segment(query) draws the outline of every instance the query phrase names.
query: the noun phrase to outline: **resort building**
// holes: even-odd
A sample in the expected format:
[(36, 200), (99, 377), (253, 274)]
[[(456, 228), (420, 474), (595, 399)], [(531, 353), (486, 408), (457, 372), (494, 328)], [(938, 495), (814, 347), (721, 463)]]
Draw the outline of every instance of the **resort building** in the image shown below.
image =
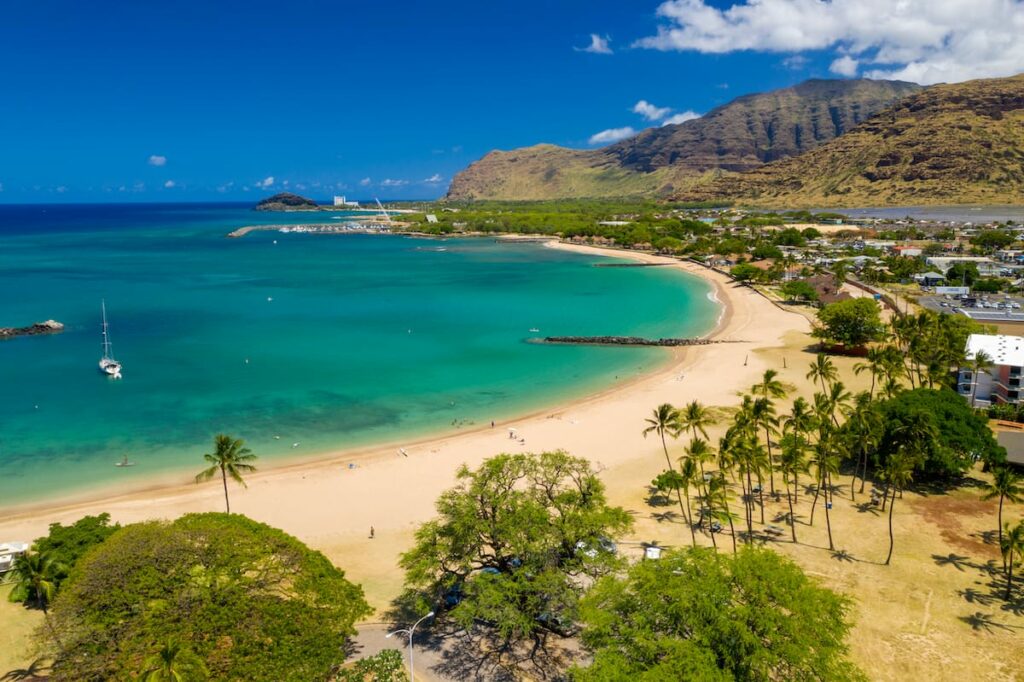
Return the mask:
[(969, 367), (961, 368), (958, 373), (958, 392), (970, 400), (973, 394), (975, 404), (986, 405), (994, 403), (1019, 403), (1021, 395), (1021, 376), (1024, 369), (1024, 338), (1016, 336), (979, 334), (972, 334), (968, 339), (966, 349), (967, 361), (972, 362), (979, 352), (984, 352), (990, 363), (987, 369), (982, 369), (976, 373)]
[(348, 201), (346, 196), (341, 196), (335, 195), (333, 198), (333, 205), (336, 207), (340, 207), (359, 208), (359, 201)]

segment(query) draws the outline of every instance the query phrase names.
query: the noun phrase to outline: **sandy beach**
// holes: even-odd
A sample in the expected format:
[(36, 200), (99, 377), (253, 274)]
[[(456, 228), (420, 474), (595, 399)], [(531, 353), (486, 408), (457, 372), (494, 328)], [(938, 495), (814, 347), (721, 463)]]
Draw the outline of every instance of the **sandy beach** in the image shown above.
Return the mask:
[[(628, 381), (585, 399), (508, 422), (418, 443), (392, 444), (371, 449), (328, 454), (312, 462), (290, 464), (255, 473), (247, 478), (248, 488), (231, 485), (232, 509), (287, 531), (327, 554), (357, 580), (368, 577), (367, 594), (378, 607), (393, 594), (402, 577), (393, 569), (395, 558), (407, 545), (415, 525), (432, 516), (434, 499), (453, 483), (455, 473), (462, 463), (471, 467), (497, 453), (562, 449), (591, 460), (602, 469), (611, 469), (654, 452), (658, 445), (640, 434), (644, 418), (661, 402), (680, 404), (697, 398), (707, 405), (732, 405), (737, 392), (750, 386), (766, 367), (754, 351), (781, 345), (787, 332), (807, 332), (810, 323), (801, 315), (785, 312), (750, 289), (733, 285), (727, 277), (693, 264), (646, 254), (554, 243), (550, 247), (652, 262), (665, 262), (709, 280), (724, 311), (711, 338), (736, 342), (670, 350), (672, 360), (659, 372)], [(185, 513), (223, 510), (223, 493), (217, 482), (197, 485), (180, 478), (178, 483), (130, 494), (9, 513), (0, 522), (0, 538), (30, 540), (45, 533), (50, 522), (70, 523), (85, 515), (107, 511), (119, 523), (173, 518)], [(375, 527), (376, 539), (368, 540), (370, 526)], [(509, 429), (516, 429), (517, 439), (510, 438)]]

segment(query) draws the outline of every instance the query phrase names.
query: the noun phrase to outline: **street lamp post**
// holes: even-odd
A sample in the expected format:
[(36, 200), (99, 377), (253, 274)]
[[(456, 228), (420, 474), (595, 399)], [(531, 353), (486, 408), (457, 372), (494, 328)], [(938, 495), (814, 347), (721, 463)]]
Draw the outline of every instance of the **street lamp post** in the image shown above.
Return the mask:
[(410, 682), (414, 682), (413, 653), (414, 646), (413, 643), (414, 634), (417, 626), (425, 620), (434, 616), (433, 610), (414, 623), (412, 627), (408, 629), (399, 629), (386, 634), (385, 637), (389, 638), (396, 634), (403, 634), (408, 637), (409, 659)]

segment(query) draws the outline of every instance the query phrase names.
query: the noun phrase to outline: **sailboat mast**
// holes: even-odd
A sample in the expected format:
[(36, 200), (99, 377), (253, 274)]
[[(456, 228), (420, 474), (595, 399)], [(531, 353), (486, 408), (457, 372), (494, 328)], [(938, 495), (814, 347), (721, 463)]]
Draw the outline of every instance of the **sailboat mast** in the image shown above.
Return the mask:
[(111, 344), (109, 338), (108, 326), (105, 309), (105, 300), (101, 300), (102, 318), (103, 351), (104, 353), (103, 357), (106, 359), (111, 357), (110, 348)]

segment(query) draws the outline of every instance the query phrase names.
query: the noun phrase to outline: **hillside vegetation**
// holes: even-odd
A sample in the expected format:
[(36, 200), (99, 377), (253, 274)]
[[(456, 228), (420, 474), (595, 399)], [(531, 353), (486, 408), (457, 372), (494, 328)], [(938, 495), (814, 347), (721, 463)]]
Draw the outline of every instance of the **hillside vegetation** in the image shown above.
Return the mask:
[(902, 82), (859, 80), (811, 80), (795, 86), (774, 91), (743, 96), (713, 110), (697, 120), (645, 130), (633, 138), (596, 150), (575, 150), (545, 144), (505, 152), (493, 151), (453, 178), (447, 198), (458, 200), (500, 199), (525, 200), (568, 198), (667, 196), (715, 181), (718, 171), (742, 172), (810, 150), (843, 134), (900, 99), (921, 89), (918, 85)]
[(898, 103), (844, 135), (799, 156), (773, 163), (743, 174), (727, 174), (704, 186), (692, 186), (673, 193), (673, 198), (687, 200), (731, 199), (766, 207), (795, 206), (869, 206), (939, 204), (1017, 204), (1024, 201), (1024, 74), (1010, 78), (981, 80), (931, 87)]

